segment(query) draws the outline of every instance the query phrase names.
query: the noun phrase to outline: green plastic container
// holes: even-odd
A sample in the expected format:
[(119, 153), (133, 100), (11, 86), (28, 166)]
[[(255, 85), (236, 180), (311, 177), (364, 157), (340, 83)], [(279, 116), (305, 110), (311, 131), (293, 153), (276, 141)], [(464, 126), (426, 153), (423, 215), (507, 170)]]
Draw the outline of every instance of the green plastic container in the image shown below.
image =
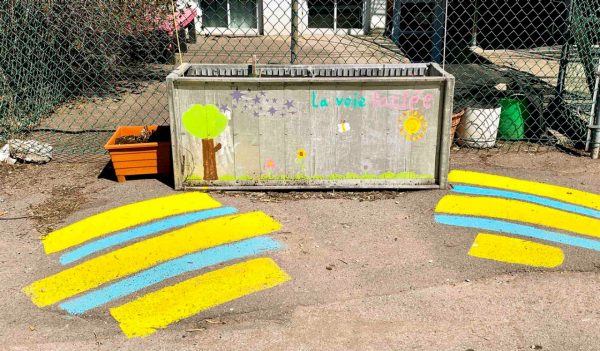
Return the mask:
[(528, 117), (528, 113), (525, 99), (514, 97), (512, 98), (505, 98), (500, 101), (501, 111), (498, 134), (498, 138), (504, 140), (522, 140), (525, 136), (525, 121)]

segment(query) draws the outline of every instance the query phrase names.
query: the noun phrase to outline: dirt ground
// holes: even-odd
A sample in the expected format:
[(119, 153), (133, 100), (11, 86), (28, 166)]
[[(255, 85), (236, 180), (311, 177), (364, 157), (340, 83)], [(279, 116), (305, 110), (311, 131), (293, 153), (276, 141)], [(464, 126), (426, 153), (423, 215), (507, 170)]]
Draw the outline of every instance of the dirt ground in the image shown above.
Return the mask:
[[(369, 350), (597, 350), (600, 343), (600, 253), (564, 246), (565, 263), (558, 269), (536, 269), (474, 258), (466, 255), (477, 231), (438, 225), (433, 221), (433, 208), (446, 191), (355, 192), (213, 193), (213, 197), (225, 205), (238, 207), (241, 212), (261, 210), (281, 222), (284, 228), (272, 236), (286, 245), (286, 249), (270, 255), (293, 279), (283, 285), (236, 300), (193, 316), (145, 338), (127, 340), (105, 308), (94, 310), (81, 317), (74, 317), (56, 308), (38, 309), (21, 291), (23, 286), (60, 270), (57, 258), (44, 255), (39, 236), (62, 226), (120, 205), (174, 193), (167, 184), (151, 178), (141, 178), (118, 185), (111, 177), (105, 160), (95, 163), (53, 163), (43, 166), (24, 165), (12, 166), (0, 165), (0, 280), (0, 350)], [(453, 154), (452, 168), (474, 170), (534, 180), (600, 193), (600, 162), (556, 152), (541, 153)]]

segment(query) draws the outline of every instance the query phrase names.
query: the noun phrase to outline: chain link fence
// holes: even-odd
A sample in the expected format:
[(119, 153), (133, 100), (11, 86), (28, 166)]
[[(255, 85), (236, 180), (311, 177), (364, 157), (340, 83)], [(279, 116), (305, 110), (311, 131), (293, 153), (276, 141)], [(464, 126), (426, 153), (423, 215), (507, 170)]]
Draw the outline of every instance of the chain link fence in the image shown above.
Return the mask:
[(594, 104), (598, 91), (597, 73), (600, 57), (600, 0), (520, 0), (514, 1), (440, 0), (127, 0), (62, 1), (56, 0), (0, 0), (0, 143), (16, 139), (31, 139), (52, 145), (55, 158), (69, 160), (102, 156), (104, 144), (118, 125), (166, 125), (169, 119), (165, 80), (166, 74), (181, 62), (202, 63), (249, 63), (255, 61), (268, 64), (375, 64), (421, 62), (437, 62), (456, 77), (455, 106), (455, 149), (520, 150), (534, 151), (549, 147), (560, 147), (593, 152), (600, 141), (598, 104)]

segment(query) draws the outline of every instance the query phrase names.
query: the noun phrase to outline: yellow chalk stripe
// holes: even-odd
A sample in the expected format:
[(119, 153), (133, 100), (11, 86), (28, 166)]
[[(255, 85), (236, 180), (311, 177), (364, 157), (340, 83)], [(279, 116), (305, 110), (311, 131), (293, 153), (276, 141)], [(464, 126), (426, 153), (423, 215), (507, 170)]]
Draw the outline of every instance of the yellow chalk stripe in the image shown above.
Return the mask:
[(480, 197), (453, 195), (447, 195), (441, 199), (436, 207), (435, 212), (460, 215), (488, 217), (528, 223), (562, 230), (595, 237), (600, 237), (600, 220), (534, 204), (515, 200), (487, 197)]
[(476, 238), (469, 252), (469, 255), (476, 257), (510, 263), (539, 267), (551, 268), (559, 266), (564, 262), (564, 255), (561, 249), (556, 247), (541, 244), (525, 240), (502, 236), (480, 233)]
[(523, 180), (502, 176), (475, 172), (455, 170), (450, 172), (449, 177), (449, 182), (475, 185), (479, 186), (490, 187), (541, 196), (586, 207), (600, 210), (600, 195), (581, 191), (569, 188), (530, 181)]
[(42, 238), (45, 251), (48, 255), (80, 244), (91, 239), (154, 220), (194, 211), (219, 207), (222, 205), (206, 194), (194, 192), (180, 194), (138, 202), (120, 207), (92, 216), (53, 232)]
[(280, 224), (262, 212), (254, 212), (245, 214), (228, 216), (197, 223), (163, 235), (142, 241), (84, 262), (51, 276), (35, 282), (23, 289), (36, 305), (42, 307), (52, 304), (110, 281), (124, 277), (131, 274), (177, 257), (204, 249), (247, 238), (262, 235), (280, 229)]
[(258, 258), (216, 270), (166, 288), (150, 293), (124, 305), (110, 309), (111, 315), (118, 321), (123, 332), (129, 337), (140, 337), (154, 333), (156, 329), (163, 328), (172, 323), (191, 316), (205, 310), (252, 293), (273, 287), (289, 280), (289, 276), (279, 268), (273, 260), (268, 258)]

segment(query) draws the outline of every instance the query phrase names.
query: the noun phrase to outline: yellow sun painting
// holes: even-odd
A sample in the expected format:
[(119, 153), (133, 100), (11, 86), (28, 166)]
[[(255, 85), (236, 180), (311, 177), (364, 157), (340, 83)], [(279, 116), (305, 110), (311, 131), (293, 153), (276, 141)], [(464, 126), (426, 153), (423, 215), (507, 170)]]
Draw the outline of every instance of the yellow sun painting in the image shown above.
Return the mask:
[(400, 132), (405, 136), (407, 140), (415, 141), (423, 138), (427, 129), (428, 124), (423, 115), (416, 111), (405, 111), (399, 119), (400, 126)]

